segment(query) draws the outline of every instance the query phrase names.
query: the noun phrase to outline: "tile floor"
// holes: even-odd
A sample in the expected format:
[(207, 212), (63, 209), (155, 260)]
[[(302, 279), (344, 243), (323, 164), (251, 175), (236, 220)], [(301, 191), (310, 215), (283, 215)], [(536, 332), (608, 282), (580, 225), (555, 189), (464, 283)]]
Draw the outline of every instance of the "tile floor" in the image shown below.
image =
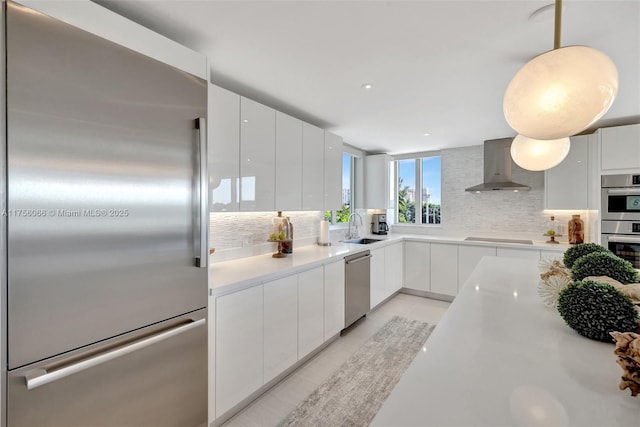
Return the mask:
[(222, 427), (240, 427), (277, 426), (282, 419), (331, 375), (335, 371), (371, 336), (395, 315), (430, 323), (437, 324), (448, 307), (450, 303), (404, 294), (398, 294), (368, 315), (366, 319), (361, 320), (346, 333), (337, 339), (322, 351), (256, 400), (249, 406), (225, 423)]

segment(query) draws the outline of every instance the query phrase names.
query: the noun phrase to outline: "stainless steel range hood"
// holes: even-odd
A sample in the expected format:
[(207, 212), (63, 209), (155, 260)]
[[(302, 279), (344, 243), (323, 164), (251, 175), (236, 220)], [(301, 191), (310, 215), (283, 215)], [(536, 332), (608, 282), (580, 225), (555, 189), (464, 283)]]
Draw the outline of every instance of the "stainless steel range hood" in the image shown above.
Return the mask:
[(527, 191), (531, 188), (525, 185), (512, 182), (511, 179), (512, 161), (510, 153), (510, 148), (513, 138), (501, 138), (503, 139), (487, 140), (484, 143), (484, 182), (480, 184), (465, 189), (465, 191), (471, 192), (492, 191)]

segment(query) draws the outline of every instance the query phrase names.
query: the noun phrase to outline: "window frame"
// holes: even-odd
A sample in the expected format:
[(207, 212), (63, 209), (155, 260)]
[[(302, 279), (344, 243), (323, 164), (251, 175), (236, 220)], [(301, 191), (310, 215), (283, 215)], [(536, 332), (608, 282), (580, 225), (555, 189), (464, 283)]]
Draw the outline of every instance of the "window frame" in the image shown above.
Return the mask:
[[(438, 227), (442, 226), (442, 210), (441, 210), (439, 223), (433, 223), (423, 222), (422, 217), (423, 189), (424, 185), (423, 178), (423, 166), (422, 168), (423, 159), (431, 157), (442, 157), (440, 151), (425, 152), (408, 154), (394, 156), (394, 175), (395, 188), (394, 196), (396, 201), (394, 211), (395, 221), (395, 225), (406, 226), (413, 226)], [(399, 167), (398, 162), (404, 160), (415, 160), (415, 183), (414, 222), (399, 222), (399, 216), (400, 201), (399, 198)], [(442, 166), (440, 169), (440, 176), (442, 176)], [(442, 200), (440, 204), (440, 209), (442, 209)]]
[[(342, 159), (345, 155), (349, 155), (350, 179), (350, 184), (349, 205), (350, 215), (355, 212), (356, 174), (356, 158), (362, 157), (349, 150), (346, 145), (342, 153)], [(333, 226), (339, 226), (343, 225), (346, 226), (347, 222), (336, 222), (336, 210), (328, 210), (324, 212), (324, 218)], [(343, 171), (341, 168), (341, 178)]]

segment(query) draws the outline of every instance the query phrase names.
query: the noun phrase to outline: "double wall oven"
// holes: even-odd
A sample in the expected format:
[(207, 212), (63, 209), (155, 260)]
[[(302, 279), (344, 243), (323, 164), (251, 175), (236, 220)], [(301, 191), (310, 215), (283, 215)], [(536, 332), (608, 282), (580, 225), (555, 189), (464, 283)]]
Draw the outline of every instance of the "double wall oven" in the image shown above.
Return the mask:
[(628, 174), (626, 175), (608, 175), (602, 176), (601, 186), (602, 198), (602, 221), (601, 226), (602, 244), (618, 256), (631, 262), (636, 269), (640, 269), (640, 174)]

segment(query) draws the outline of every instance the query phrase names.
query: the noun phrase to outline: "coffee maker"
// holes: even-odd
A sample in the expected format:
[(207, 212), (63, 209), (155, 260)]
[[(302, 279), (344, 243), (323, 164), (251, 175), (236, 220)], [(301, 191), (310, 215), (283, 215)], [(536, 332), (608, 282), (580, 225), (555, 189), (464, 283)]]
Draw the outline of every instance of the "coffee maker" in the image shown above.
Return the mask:
[(386, 214), (372, 214), (372, 223), (371, 230), (372, 234), (382, 235), (386, 235), (389, 229), (386, 220)]

